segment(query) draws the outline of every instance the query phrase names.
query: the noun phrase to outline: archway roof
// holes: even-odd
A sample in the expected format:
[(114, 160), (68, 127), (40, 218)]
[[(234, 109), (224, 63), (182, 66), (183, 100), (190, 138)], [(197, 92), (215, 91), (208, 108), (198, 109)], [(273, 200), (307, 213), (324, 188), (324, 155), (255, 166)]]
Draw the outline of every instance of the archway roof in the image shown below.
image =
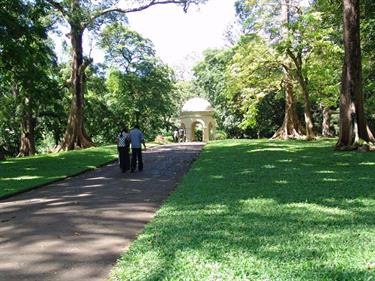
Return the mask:
[(213, 109), (210, 103), (206, 100), (202, 98), (198, 97), (194, 97), (194, 98), (188, 100), (184, 105), (182, 109), (182, 112), (196, 112), (209, 111), (213, 111)]

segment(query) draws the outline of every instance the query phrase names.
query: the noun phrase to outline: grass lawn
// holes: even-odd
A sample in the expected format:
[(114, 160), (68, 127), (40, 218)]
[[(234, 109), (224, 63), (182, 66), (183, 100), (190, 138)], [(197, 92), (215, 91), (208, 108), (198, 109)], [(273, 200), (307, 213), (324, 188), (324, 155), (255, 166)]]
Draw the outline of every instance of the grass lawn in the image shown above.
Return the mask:
[(375, 280), (375, 269), (370, 269), (375, 261), (375, 153), (333, 152), (333, 141), (304, 142), (300, 141), (229, 140), (209, 143), (177, 188), (125, 254), (119, 260), (111, 275), (112, 280), (152, 281), (163, 280), (199, 281), (206, 280), (284, 280), (318, 281), (327, 280)]
[(117, 150), (115, 145), (97, 147), (76, 151), (72, 151), (21, 158), (13, 158), (0, 162), (0, 198), (5, 197), (18, 192), (30, 189), (36, 186), (64, 178), (78, 173), (85, 170), (94, 168), (117, 158)]

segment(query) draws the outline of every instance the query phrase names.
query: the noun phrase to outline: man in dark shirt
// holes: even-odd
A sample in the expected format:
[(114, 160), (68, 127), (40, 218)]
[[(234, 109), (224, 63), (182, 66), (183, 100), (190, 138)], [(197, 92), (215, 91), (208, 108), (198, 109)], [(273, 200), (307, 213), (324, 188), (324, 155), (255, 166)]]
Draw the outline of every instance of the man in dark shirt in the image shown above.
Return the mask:
[(180, 138), (180, 142), (184, 142), (185, 140), (185, 132), (184, 128), (180, 128), (179, 132)]
[(134, 172), (136, 168), (138, 161), (138, 170), (139, 172), (143, 171), (142, 149), (141, 147), (142, 143), (146, 151), (146, 147), (144, 139), (144, 135), (142, 131), (140, 130), (139, 125), (135, 125), (133, 129), (129, 132), (129, 136), (131, 144), (132, 151), (131, 166), (131, 172)]

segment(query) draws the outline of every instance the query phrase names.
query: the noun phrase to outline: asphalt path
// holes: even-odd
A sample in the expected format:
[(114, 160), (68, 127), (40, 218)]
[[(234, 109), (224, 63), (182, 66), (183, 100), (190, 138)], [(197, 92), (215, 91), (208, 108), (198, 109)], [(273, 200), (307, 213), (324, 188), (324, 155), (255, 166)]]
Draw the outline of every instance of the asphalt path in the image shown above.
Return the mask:
[(0, 201), (0, 281), (64, 281), (107, 280), (109, 272), (122, 252), (126, 251), (130, 244), (143, 229), (145, 224), (150, 221), (162, 203), (174, 189), (201, 151), (203, 143), (186, 143), (160, 146), (144, 152), (144, 171), (140, 173), (121, 173), (116, 162), (89, 172)]

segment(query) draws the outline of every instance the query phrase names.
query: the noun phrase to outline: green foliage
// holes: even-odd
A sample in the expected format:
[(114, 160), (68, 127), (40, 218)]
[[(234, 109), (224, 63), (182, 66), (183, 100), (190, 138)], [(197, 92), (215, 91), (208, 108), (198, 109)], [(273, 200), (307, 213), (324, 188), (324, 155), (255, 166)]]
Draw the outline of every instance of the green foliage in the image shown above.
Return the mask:
[(9, 94), (10, 89), (6, 87), (5, 88), (3, 84), (0, 88), (0, 146), (1, 152), (3, 152), (7, 155), (16, 155), (18, 152), (20, 134), (19, 121), (16, 114), (17, 110), (17, 105), (16, 98)]
[(252, 129), (260, 125), (256, 123), (259, 112), (259, 104), (266, 95), (281, 91), (280, 86), (282, 78), (281, 64), (277, 54), (273, 49), (267, 46), (263, 39), (257, 36), (250, 35), (243, 36), (241, 41), (235, 49), (235, 53), (228, 67), (226, 80), (231, 81), (226, 89), (226, 94), (236, 105), (240, 110), (243, 116), (240, 126), (243, 129)]
[(299, 141), (229, 140), (209, 143), (175, 191), (118, 262), (112, 271), (111, 280), (188, 280), (192, 281), (213, 280), (292, 280), (296, 281), (371, 280), (375, 278), (375, 272), (368, 269), (368, 264), (375, 260), (375, 238), (374, 224), (375, 200), (372, 174), (375, 163), (372, 153), (335, 153), (332, 148), (334, 141), (303, 142)]
[[(360, 19), (361, 33), (362, 63), (363, 73), (362, 71), (363, 86), (363, 90), (365, 98), (365, 107), (372, 125), (374, 125), (375, 113), (374, 99), (375, 91), (374, 83), (375, 79), (374, 73), (375, 65), (375, 50), (374, 45), (375, 23), (374, 19), (375, 5), (374, 1), (370, 0), (362, 0), (360, 4), (361, 15)], [(343, 48), (342, 36), (343, 32), (342, 21), (342, 1), (340, 0), (327, 1), (323, 0), (316, 0), (313, 5), (314, 9), (322, 14), (323, 22), (322, 27), (332, 29), (335, 31), (330, 35), (336, 45), (336, 48)], [(332, 61), (336, 60), (336, 53), (331, 54), (334, 60), (330, 60), (330, 53), (326, 54), (328, 61)], [(336, 69), (335, 72), (341, 72), (341, 69)]]
[(203, 52), (204, 57), (203, 60), (196, 64), (193, 69), (195, 78), (193, 81), (195, 85), (203, 91), (203, 96), (212, 104), (215, 111), (215, 115), (217, 122), (219, 128), (224, 130), (230, 134), (232, 128), (237, 126), (236, 121), (237, 118), (234, 113), (234, 110), (231, 110), (231, 105), (225, 93), (225, 90), (230, 81), (226, 80), (225, 75), (227, 66), (233, 55), (232, 49), (227, 51), (221, 50), (208, 49)]
[(174, 114), (176, 107), (174, 100), (174, 80), (172, 70), (161, 62), (155, 55), (155, 51), (151, 41), (143, 38), (137, 33), (119, 24), (115, 24), (106, 27), (103, 31), (100, 46), (104, 48), (107, 57), (111, 67), (119, 67), (116, 69), (112, 68), (109, 72), (106, 85), (110, 93), (106, 96), (107, 104), (116, 119), (114, 123), (118, 123), (117, 127), (125, 126), (130, 127), (137, 123), (139, 123), (147, 138), (152, 139), (159, 133), (161, 129), (170, 127), (171, 123), (170, 119)]
[(91, 169), (115, 159), (117, 156), (116, 146), (112, 145), (81, 150), (41, 155), (25, 158), (10, 158), (5, 161), (0, 162), (0, 198), (6, 196), (30, 189), (36, 186), (58, 180), (76, 174), (85, 170)]
[[(298, 82), (302, 85), (301, 76), (305, 84), (311, 106), (319, 115), (322, 107), (338, 108), (338, 103), (343, 53), (342, 46), (342, 23), (336, 19), (343, 16), (339, 1), (314, 1), (309, 5), (304, 1), (294, 1), (289, 7), (289, 22), (286, 26), (281, 20), (282, 1), (265, 0), (259, 1), (237, 0), (236, 5), (236, 14), (243, 25), (243, 29), (246, 34), (235, 48), (236, 52), (228, 76), (228, 81), (236, 81), (226, 90), (244, 116), (240, 125), (242, 129), (261, 130), (263, 125), (258, 124), (257, 116), (261, 112), (263, 121), (265, 116), (264, 110), (260, 111), (260, 102), (267, 93), (280, 93), (284, 90), (277, 84), (281, 82), (281, 66), (287, 55), (294, 64), (291, 72), (294, 76), (293, 87), (297, 101), (302, 99), (302, 88), (296, 87)], [(265, 58), (272, 60), (272, 64), (267, 64), (269, 71), (264, 71), (261, 60)], [(275, 95), (274, 101), (276, 106), (279, 95)], [(270, 123), (264, 128), (271, 129)], [(267, 120), (272, 120), (272, 116), (268, 116)], [(262, 50), (267, 50), (268, 54)]]
[[(1, 155), (4, 151), (10, 156), (18, 153), (22, 122), (27, 112), (32, 114), (32, 122), (35, 126), (35, 138), (38, 150), (44, 152), (49, 150), (60, 141), (67, 123), (71, 95), (68, 90), (73, 90), (72, 82), (82, 81), (71, 77), (73, 65), (68, 64), (57, 67), (51, 42), (47, 41), (47, 31), (55, 27), (50, 23), (68, 25), (71, 33), (77, 35), (77, 46), (70, 46), (81, 56), (80, 34), (87, 30), (99, 36), (99, 29), (103, 36), (101, 44), (107, 51), (106, 61), (111, 64), (112, 69), (108, 73), (108, 81), (96, 66), (86, 68), (86, 77), (82, 77), (85, 100), (83, 111), (86, 131), (96, 143), (110, 143), (121, 126), (131, 126), (139, 121), (150, 140), (159, 132), (169, 131), (174, 122), (172, 117), (176, 117), (181, 98), (176, 88), (172, 70), (161, 62), (156, 56), (152, 42), (119, 23), (127, 23), (126, 12), (142, 10), (150, 6), (169, 3), (171, 1), (151, 1), (146, 5), (144, 1), (132, 1), (127, 9), (117, 8), (117, 1), (110, 0), (100, 1), (81, 0), (45, 1), (0, 0), (1, 7), (0, 16), (2, 20), (0, 24), (0, 145)], [(206, 0), (172, 1), (186, 10), (189, 5), (202, 3)], [(78, 69), (83, 69), (90, 63), (90, 59), (83, 57), (84, 66), (78, 65)]]
[(111, 66), (115, 67), (125, 73), (135, 73), (142, 75), (141, 70), (144, 70), (146, 64), (155, 58), (155, 52), (153, 44), (149, 39), (144, 38), (138, 33), (119, 23), (114, 23), (105, 27), (101, 34), (101, 39), (99, 45), (106, 52), (105, 56), (106, 60), (110, 62)]
[(49, 109), (62, 96), (58, 88), (57, 78), (54, 74), (56, 67), (56, 61), (52, 49), (51, 42), (47, 40), (47, 33), (50, 27), (45, 1), (20, 1), (2, 1), (0, 16), (3, 20), (0, 27), (0, 133), (0, 144), (10, 156), (18, 153), (19, 144), (21, 133), (21, 123), (26, 114), (30, 114), (33, 125), (36, 129), (36, 141), (41, 140), (42, 130), (38, 123)]
[(226, 132), (221, 130), (217, 130), (215, 134), (215, 140), (224, 140), (228, 138)]
[(362, 50), (363, 82), (363, 90), (365, 98), (365, 107), (369, 117), (371, 123), (373, 131), (375, 128), (375, 48), (374, 44), (375, 40), (375, 21), (374, 17), (375, 9), (375, 3), (370, 0), (361, 1), (361, 44)]
[(180, 81), (176, 81), (174, 89), (174, 98), (176, 110), (174, 117), (179, 118), (181, 112), (182, 106), (185, 102), (194, 97), (206, 97), (204, 92), (202, 88), (198, 85), (197, 81), (193, 80), (178, 80)]
[(323, 22), (324, 15), (322, 12), (318, 12), (311, 8), (301, 15), (293, 22), (289, 26), (290, 32), (288, 38), (282, 41), (278, 44), (278, 48), (283, 54), (288, 50), (295, 59), (301, 58), (301, 70), (303, 75), (308, 83), (308, 88), (312, 101), (323, 104), (328, 107), (337, 107), (339, 96), (339, 86), (341, 79), (341, 68), (343, 56), (343, 49), (335, 41), (336, 31), (332, 26), (328, 26)]
[(92, 137), (92, 140), (96, 143), (102, 144), (115, 143), (116, 138), (121, 128), (126, 126), (120, 122), (123, 116), (116, 111), (117, 107), (113, 105), (110, 96), (106, 83), (106, 78), (100, 75), (95, 67), (91, 67), (88, 76), (86, 99), (85, 115), (86, 119), (86, 126), (88, 134)]
[(258, 111), (255, 118), (256, 122), (255, 126), (253, 128), (249, 133), (252, 138), (269, 138), (273, 136), (277, 129), (281, 127), (284, 119), (284, 108), (285, 102), (284, 98), (280, 98), (280, 94), (276, 92), (271, 92), (264, 97), (257, 105)]
[(282, 26), (281, 18), (282, 2), (278, 0), (237, 0), (235, 4), (236, 8), (236, 14), (239, 20), (243, 27), (245, 34), (262, 34), (268, 38), (273, 41), (278, 41), (282, 36), (282, 31), (280, 27)]
[(196, 128), (194, 134), (195, 132), (194, 140), (198, 141), (202, 141), (203, 139), (203, 132), (202, 128)]

